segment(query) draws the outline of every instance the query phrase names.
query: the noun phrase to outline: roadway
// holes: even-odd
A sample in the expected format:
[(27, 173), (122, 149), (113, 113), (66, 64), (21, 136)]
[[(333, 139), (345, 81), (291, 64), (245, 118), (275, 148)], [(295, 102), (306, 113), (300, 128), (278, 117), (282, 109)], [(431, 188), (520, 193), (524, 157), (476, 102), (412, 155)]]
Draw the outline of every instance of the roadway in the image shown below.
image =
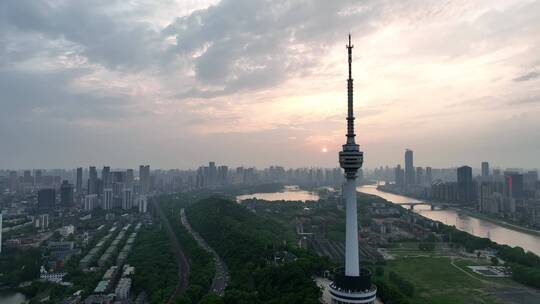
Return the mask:
[(230, 279), (227, 266), (221, 257), (217, 253), (214, 249), (210, 247), (202, 237), (195, 231), (194, 231), (189, 223), (184, 209), (182, 207), (181, 212), (181, 222), (184, 226), (198, 243), (199, 245), (213, 256), (215, 264), (215, 275), (212, 282), (211, 291), (221, 296), (223, 296), (229, 280)]

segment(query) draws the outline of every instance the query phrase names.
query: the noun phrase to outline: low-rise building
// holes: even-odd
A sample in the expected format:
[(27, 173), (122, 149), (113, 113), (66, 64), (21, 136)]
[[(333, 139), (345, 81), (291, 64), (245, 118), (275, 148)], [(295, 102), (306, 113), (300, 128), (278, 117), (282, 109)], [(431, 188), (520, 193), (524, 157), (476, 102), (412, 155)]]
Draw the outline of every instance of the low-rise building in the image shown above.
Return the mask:
[(117, 299), (122, 299), (120, 300), (126, 299), (129, 297), (131, 286), (131, 279), (129, 278), (121, 278), (116, 288), (115, 293)]

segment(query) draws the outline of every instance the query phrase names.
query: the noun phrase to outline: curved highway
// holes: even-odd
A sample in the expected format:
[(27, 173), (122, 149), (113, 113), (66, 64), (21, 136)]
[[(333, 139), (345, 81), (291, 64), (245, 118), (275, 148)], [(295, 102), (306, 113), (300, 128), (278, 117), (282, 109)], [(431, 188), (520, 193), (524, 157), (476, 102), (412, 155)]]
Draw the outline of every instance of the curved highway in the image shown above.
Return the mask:
[(194, 231), (189, 223), (184, 209), (182, 207), (181, 212), (181, 221), (184, 226), (198, 243), (199, 245), (213, 256), (215, 264), (215, 275), (212, 282), (211, 291), (221, 296), (223, 296), (225, 289), (228, 285), (229, 277), (228, 269), (225, 263), (222, 258), (218, 255), (216, 251), (211, 248), (206, 242), (198, 233)]

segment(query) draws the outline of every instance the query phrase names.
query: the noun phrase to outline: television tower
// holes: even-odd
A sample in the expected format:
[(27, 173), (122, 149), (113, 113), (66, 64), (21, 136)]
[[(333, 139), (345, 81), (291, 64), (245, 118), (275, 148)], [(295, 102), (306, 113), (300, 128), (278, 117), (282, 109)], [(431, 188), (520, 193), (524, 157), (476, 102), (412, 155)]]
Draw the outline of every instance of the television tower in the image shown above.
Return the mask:
[(346, 242), (345, 269), (336, 273), (333, 281), (330, 286), (330, 291), (333, 303), (373, 303), (376, 298), (377, 287), (371, 283), (371, 272), (365, 268), (360, 268), (359, 261), (358, 227), (357, 212), (356, 182), (357, 172), (362, 166), (363, 162), (363, 155), (355, 141), (354, 125), (353, 96), (352, 61), (352, 51), (353, 47), (349, 33), (349, 43), (346, 47), (348, 51), (348, 65), (349, 71), (347, 82), (348, 106), (346, 143), (342, 146), (342, 150), (339, 154), (339, 159), (340, 165), (344, 170), (346, 180), (342, 188), (342, 194), (345, 200), (346, 210)]

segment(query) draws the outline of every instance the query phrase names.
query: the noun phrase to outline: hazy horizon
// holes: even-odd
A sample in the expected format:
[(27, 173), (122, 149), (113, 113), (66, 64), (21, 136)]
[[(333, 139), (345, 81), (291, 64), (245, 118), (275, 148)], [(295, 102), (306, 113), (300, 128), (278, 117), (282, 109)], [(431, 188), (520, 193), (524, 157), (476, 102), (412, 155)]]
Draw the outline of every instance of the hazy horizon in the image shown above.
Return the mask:
[(450, 167), (467, 165), (477, 169), (482, 161), (489, 161), (492, 168), (540, 168), (540, 1), (336, 1), (159, 1), (43, 1), (17, 0), (0, 5), (0, 101), (0, 168), (63, 168), (107, 164), (117, 167), (135, 167), (139, 164), (150, 164), (152, 168), (195, 168), (210, 161), (233, 166), (338, 167), (337, 154), (345, 140), (347, 62), (345, 45), (348, 33), (352, 33), (354, 93), (357, 141), (365, 154), (365, 168), (402, 164), (405, 147), (414, 150), (415, 166)]

